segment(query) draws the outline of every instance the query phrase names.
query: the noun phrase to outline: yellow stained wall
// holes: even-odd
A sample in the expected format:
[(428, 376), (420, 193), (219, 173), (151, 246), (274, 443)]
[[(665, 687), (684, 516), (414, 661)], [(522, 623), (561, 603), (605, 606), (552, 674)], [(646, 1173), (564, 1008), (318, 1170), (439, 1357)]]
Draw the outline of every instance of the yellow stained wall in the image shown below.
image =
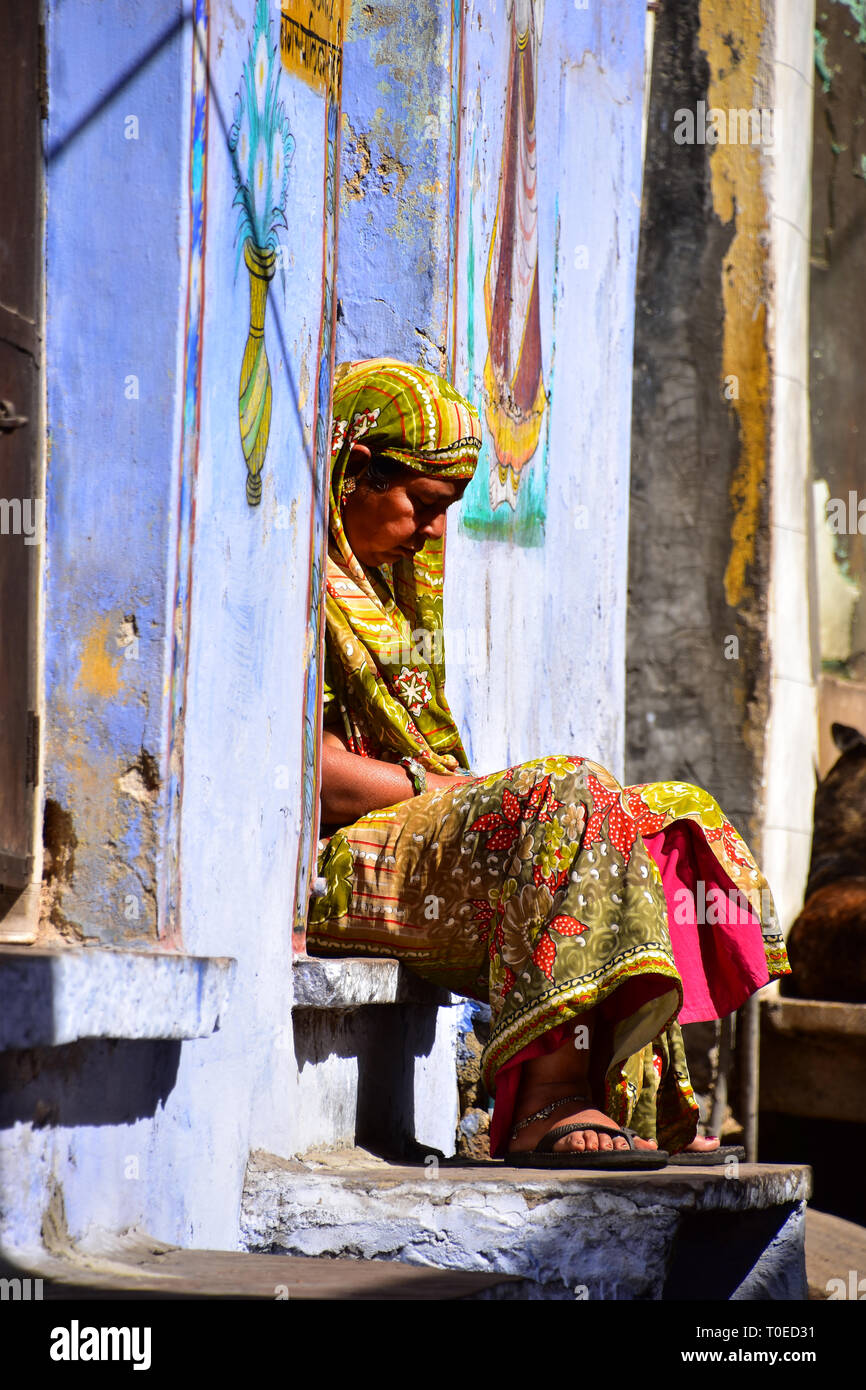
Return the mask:
[[(723, 223), (734, 223), (735, 231), (722, 270), (723, 322), (722, 374), (725, 379), (736, 377), (738, 394), (730, 402), (739, 420), (740, 456), (729, 487), (732, 505), (731, 546), (724, 579), (727, 603), (735, 608), (752, 595), (747, 573), (753, 562), (760, 515), (761, 493), (770, 447), (770, 373), (767, 334), (767, 307), (769, 276), (769, 210), (763, 179), (767, 151), (761, 144), (721, 143), (709, 147), (711, 192), (714, 211)], [(701, 0), (699, 39), (710, 69), (706, 106), (725, 110), (766, 107), (768, 103), (764, 58), (767, 24), (772, 22), (772, 8), (758, 0)]]

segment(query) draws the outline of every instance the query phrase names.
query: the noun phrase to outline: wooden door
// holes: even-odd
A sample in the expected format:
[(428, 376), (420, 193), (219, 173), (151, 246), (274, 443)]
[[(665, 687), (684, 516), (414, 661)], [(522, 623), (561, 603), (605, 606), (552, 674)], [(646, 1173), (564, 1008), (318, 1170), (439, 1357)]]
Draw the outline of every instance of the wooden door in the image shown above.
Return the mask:
[(7, 911), (33, 877), (35, 794), (39, 776), (39, 736), (36, 679), (36, 600), (43, 536), (44, 500), (40, 463), (42, 375), (42, 137), (44, 54), (38, 0), (0, 0), (0, 281), (0, 884), (4, 890), (0, 910)]

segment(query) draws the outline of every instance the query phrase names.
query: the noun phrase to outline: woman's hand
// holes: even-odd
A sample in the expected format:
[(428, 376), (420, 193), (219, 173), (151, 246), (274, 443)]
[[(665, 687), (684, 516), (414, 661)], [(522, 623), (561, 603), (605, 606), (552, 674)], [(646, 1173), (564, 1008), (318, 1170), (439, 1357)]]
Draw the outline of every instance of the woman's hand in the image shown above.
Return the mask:
[(426, 778), (428, 790), (450, 790), (457, 786), (464, 785), (470, 780), (464, 776), (454, 775), (445, 775), (435, 774), (428, 772)]

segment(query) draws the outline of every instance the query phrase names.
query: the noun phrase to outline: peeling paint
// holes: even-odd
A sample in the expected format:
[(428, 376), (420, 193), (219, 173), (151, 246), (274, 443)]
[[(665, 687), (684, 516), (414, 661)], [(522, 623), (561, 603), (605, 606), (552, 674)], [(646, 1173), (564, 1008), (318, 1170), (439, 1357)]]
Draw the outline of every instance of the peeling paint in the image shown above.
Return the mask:
[(830, 92), (832, 83), (832, 72), (828, 64), (826, 50), (827, 41), (826, 37), (817, 27), (814, 32), (814, 50), (815, 66), (822, 83), (822, 89), (825, 94)]
[(300, 367), (298, 383), (298, 409), (301, 413), (305, 408), (309, 396), (310, 382), (309, 355), (312, 349), (312, 340), (308, 334), (306, 347), (299, 353), (300, 359)]
[(82, 944), (86, 937), (76, 924), (68, 920), (62, 909), (63, 890), (73, 881), (75, 869), (75, 850), (78, 844), (71, 813), (51, 798), (47, 798), (45, 804), (43, 834), (44, 845), (43, 868), (43, 880), (40, 894), (38, 936), (39, 944), (46, 944), (50, 939), (58, 937), (73, 944)]
[(134, 763), (118, 778), (118, 786), (121, 791), (138, 801), (150, 805), (154, 804), (158, 797), (160, 782), (157, 761), (146, 749), (142, 748)]
[(48, 1189), (48, 1198), (43, 1213), (41, 1232), (44, 1248), (48, 1254), (66, 1259), (74, 1259), (76, 1254), (67, 1223), (63, 1190), (59, 1180), (54, 1176)]
[(858, 27), (857, 34), (852, 36), (859, 45), (866, 46), (866, 0), (833, 0), (833, 2), (847, 8)]
[(351, 177), (344, 177), (342, 187), (343, 202), (357, 201), (364, 196), (364, 182), (372, 168), (372, 160), (367, 137), (362, 132), (359, 136), (353, 129), (348, 118), (344, 113), (342, 120), (342, 127), (344, 134), (351, 142), (351, 149), (344, 140), (343, 151), (343, 161), (346, 166), (355, 166), (355, 171)]

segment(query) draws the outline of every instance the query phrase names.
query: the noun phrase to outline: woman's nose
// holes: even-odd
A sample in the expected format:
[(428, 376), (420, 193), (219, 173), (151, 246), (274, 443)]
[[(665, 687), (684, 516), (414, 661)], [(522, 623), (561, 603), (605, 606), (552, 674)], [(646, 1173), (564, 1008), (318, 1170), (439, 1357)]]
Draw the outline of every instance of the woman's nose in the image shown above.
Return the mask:
[(421, 534), (427, 539), (431, 539), (436, 540), (441, 538), (444, 534), (446, 518), (444, 511), (421, 527)]

